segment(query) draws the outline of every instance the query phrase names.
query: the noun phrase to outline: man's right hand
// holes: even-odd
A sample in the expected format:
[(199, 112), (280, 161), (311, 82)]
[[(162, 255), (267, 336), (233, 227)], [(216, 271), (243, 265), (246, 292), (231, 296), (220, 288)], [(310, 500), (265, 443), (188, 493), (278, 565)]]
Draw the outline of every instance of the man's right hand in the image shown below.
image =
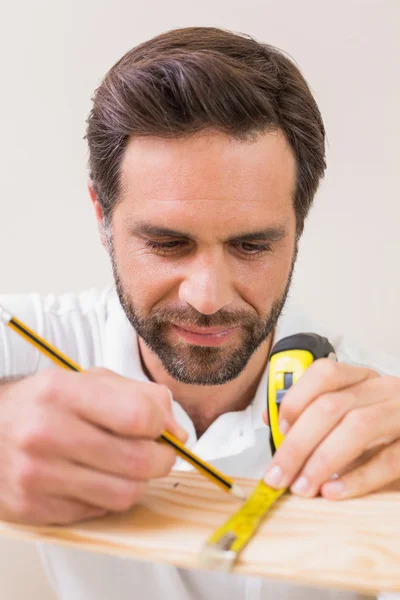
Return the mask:
[(173, 466), (176, 458), (174, 450), (168, 446), (155, 441), (165, 429), (185, 443), (187, 435), (172, 418), (170, 396), (166, 387), (158, 384), (136, 382), (104, 369), (95, 368), (82, 373), (75, 373), (59, 370), (44, 371), (14, 383), (0, 386), (0, 518), (30, 524), (65, 524), (99, 516), (109, 512), (125, 511), (138, 502), (145, 490), (147, 480), (167, 475)]

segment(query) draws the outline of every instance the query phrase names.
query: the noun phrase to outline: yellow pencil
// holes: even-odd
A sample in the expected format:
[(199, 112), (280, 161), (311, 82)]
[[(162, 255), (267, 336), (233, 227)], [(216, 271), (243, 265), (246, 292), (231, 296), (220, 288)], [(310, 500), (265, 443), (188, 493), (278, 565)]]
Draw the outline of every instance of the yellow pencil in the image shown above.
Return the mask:
[[(226, 491), (241, 499), (245, 499), (246, 495), (238, 485), (230, 478), (206, 462), (201, 459), (184, 446), (176, 437), (164, 430), (158, 440), (173, 447), (177, 454), (193, 466), (201, 473), (212, 481)], [(84, 371), (80, 367), (21, 322), (10, 314), (7, 310), (0, 306), (0, 320), (2, 321), (56, 364), (62, 368), (78, 372)]]

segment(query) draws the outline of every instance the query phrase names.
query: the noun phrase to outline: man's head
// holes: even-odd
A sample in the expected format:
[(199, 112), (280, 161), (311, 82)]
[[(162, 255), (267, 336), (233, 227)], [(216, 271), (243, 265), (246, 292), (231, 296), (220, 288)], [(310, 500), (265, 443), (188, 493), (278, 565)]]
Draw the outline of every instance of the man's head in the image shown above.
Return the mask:
[(92, 196), (107, 239), (119, 295), (128, 318), (146, 344), (156, 353), (171, 376), (186, 383), (216, 385), (237, 377), (254, 352), (273, 330), (286, 298), (304, 221), (324, 170), (324, 130), (320, 115), (307, 85), (296, 67), (279, 51), (248, 38), (212, 28), (190, 28), (166, 33), (131, 50), (111, 69), (96, 92), (88, 126)]

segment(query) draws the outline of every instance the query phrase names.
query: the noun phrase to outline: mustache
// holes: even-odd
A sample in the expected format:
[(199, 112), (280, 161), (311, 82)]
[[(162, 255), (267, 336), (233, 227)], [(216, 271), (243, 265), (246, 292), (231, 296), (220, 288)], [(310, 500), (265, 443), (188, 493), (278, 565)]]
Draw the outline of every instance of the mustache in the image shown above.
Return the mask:
[(244, 325), (248, 326), (254, 323), (259, 323), (260, 319), (257, 315), (249, 314), (249, 312), (244, 310), (237, 310), (233, 311), (221, 310), (214, 314), (208, 315), (200, 313), (191, 307), (182, 308), (174, 307), (160, 307), (153, 310), (148, 318), (159, 324), (172, 323), (178, 326), (185, 326), (212, 327), (217, 326)]

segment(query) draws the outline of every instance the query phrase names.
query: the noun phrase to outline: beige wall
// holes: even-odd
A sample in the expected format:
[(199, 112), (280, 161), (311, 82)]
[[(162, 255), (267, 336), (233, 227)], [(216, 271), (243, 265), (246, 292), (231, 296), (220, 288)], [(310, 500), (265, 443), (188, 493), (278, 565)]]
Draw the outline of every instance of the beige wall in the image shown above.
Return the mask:
[[(1, 292), (33, 291), (60, 292), (104, 285), (110, 278), (106, 257), (100, 246), (86, 191), (86, 148), (82, 139), (92, 91), (108, 68), (131, 46), (166, 29), (191, 25), (215, 25), (246, 32), (288, 51), (297, 61), (311, 85), (324, 116), (328, 134), (328, 174), (319, 193), (303, 239), (292, 297), (302, 306), (313, 311), (318, 320), (329, 323), (369, 346), (375, 345), (400, 357), (400, 318), (400, 278), (397, 271), (400, 254), (400, 210), (398, 176), (400, 125), (399, 49), (400, 3), (396, 0), (301, 0), (246, 0), (142, 2), (138, 0), (46, 0), (3, 2), (0, 26), (0, 69), (2, 80), (0, 99), (1, 140), (0, 145), (0, 238)], [(47, 600), (44, 584), (33, 549), (20, 543), (0, 542), (1, 598), (7, 600)]]

